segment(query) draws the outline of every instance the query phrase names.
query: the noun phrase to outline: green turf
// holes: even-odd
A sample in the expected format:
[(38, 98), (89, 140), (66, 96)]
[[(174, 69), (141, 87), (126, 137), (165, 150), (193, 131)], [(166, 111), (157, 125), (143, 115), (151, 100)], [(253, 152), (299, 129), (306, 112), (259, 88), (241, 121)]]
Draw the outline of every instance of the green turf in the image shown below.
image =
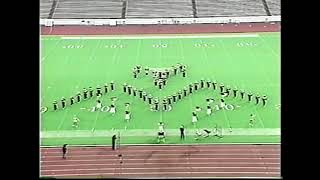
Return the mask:
[[(211, 117), (206, 117), (205, 111), (200, 112), (197, 128), (212, 128), (216, 123), (219, 127), (228, 128), (248, 128), (249, 113), (257, 114), (257, 122), (254, 128), (280, 128), (280, 110), (275, 107), (280, 103), (280, 33), (259, 33), (257, 37), (222, 37), (200, 38), (187, 38), (121, 39), (63, 39), (59, 36), (42, 36), (41, 71), (42, 75), (41, 86), (41, 105), (48, 107), (48, 111), (41, 115), (41, 132), (60, 131), (67, 131), (74, 132), (72, 126), (72, 117), (76, 114), (81, 120), (79, 130), (104, 130), (109, 131), (113, 129), (148, 129), (156, 133), (159, 121), (165, 121), (167, 129), (178, 129), (181, 124), (185, 125), (187, 129), (195, 129), (191, 124), (191, 113), (197, 105), (206, 110), (206, 97), (213, 97), (218, 99), (219, 95), (218, 91), (204, 89), (186, 97), (174, 105), (170, 112), (151, 112), (149, 106), (137, 97), (131, 97), (122, 92), (122, 84), (126, 83), (143, 88), (149, 93), (161, 99), (202, 78), (214, 80), (221, 82), (228, 86), (242, 88), (253, 93), (266, 94), (269, 98), (267, 106), (256, 105), (240, 99), (226, 98), (227, 104), (240, 105), (233, 110), (223, 110), (215, 111)], [(95, 105), (95, 98), (70, 106), (63, 110), (52, 111), (52, 101), (59, 100), (63, 97), (68, 99), (82, 89), (108, 83), (113, 80), (116, 85), (116, 91), (103, 95), (102, 100), (105, 105), (111, 105), (110, 97), (117, 96), (117, 114), (113, 117), (108, 112), (90, 112), (79, 109), (83, 107), (89, 108)], [(132, 75), (132, 68), (136, 65), (155, 67), (170, 67), (178, 62), (188, 65), (187, 77), (183, 78), (180, 74), (169, 78), (167, 86), (161, 91), (153, 85), (153, 81), (151, 77), (142, 76), (135, 80)], [(50, 138), (43, 138), (41, 145), (57, 145), (67, 142), (71, 144), (105, 144), (108, 136), (104, 138), (100, 137)], [(280, 142), (280, 136), (261, 135), (253, 136), (242, 135), (234, 136), (223, 137), (219, 142), (245, 142), (249, 143), (256, 142)], [(123, 132), (124, 143), (155, 143), (152, 136), (141, 137), (143, 133), (133, 137)], [(131, 102), (132, 119), (130, 123), (124, 122), (124, 106), (125, 102)], [(167, 143), (181, 143), (176, 136), (167, 136)], [(187, 143), (216, 142), (209, 140), (197, 141), (190, 137)], [(158, 44), (167, 44), (167, 48), (154, 48)], [(195, 47), (195, 44), (208, 44), (209, 47)], [(111, 45), (123, 45), (123, 48), (110, 48)], [(80, 48), (67, 48), (68, 45), (81, 46)], [(249, 44), (240, 47), (238, 43)]]

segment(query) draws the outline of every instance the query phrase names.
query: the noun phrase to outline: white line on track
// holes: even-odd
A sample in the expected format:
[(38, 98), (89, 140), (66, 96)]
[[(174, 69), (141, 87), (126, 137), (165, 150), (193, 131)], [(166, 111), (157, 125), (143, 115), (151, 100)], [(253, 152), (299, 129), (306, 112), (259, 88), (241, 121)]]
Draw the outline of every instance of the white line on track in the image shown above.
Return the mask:
[[(181, 150), (165, 150), (167, 151), (161, 150), (147, 150), (143, 151), (139, 150), (134, 150), (134, 152), (141, 154), (150, 153), (151, 151), (155, 153), (162, 152), (167, 152), (171, 154), (158, 154), (161, 155), (177, 155), (179, 154), (174, 154), (174, 152), (179, 152), (188, 153), (190, 152), (184, 152), (184, 151), (180, 149)], [(240, 154), (242, 153), (236, 153), (239, 152), (240, 151), (233, 151), (221, 150), (219, 151), (202, 151), (196, 152), (199, 154), (191, 154), (194, 155), (198, 155), (202, 153), (202, 152), (206, 152), (211, 153), (207, 155), (213, 155), (213, 153), (216, 155), (228, 155), (226, 154), (233, 155), (242, 155)], [(279, 153), (275, 153), (275, 150), (265, 151), (257, 150), (260, 152), (264, 153), (264, 155), (276, 155), (280, 154), (280, 151), (281, 150), (277, 150)], [(53, 156), (57, 154), (61, 155), (61, 152), (41, 152), (44, 156), (48, 157)], [(79, 153), (83, 151), (77, 151), (69, 150), (70, 152), (71, 153), (75, 155), (76, 154), (81, 154)], [(102, 151), (88, 151), (88, 153), (100, 153), (104, 151)], [(130, 153), (131, 151), (122, 150), (123, 153)], [(220, 154), (217, 152), (222, 152), (225, 154)], [(243, 155), (253, 155), (251, 154), (242, 154)], [(192, 153), (191, 151), (190, 153)], [(237, 152), (235, 153), (233, 152)], [(181, 153), (180, 154), (181, 156)]]
[[(236, 154), (190, 154), (190, 156), (206, 156), (205, 158), (212, 155), (217, 156), (234, 156), (232, 155), (239, 156), (255, 156), (258, 154), (238, 154), (234, 153)], [(99, 155), (88, 154), (85, 154), (81, 155), (72, 155), (72, 157), (103, 157), (108, 156), (114, 157), (116, 156), (115, 154)], [(181, 154), (155, 154), (152, 156), (173, 156), (184, 155), (180, 153)], [(123, 155), (126, 157), (144, 156), (142, 155), (144, 154), (139, 154), (141, 155)], [(53, 156), (49, 155), (50, 156), (43, 156), (43, 158), (54, 157), (61, 157), (61, 155), (57, 156)], [(280, 154), (263, 154), (266, 155), (279, 155), (280, 157)]]
[[(142, 143), (144, 144), (130, 143), (122, 143), (122, 147), (131, 146), (147, 146), (154, 147), (159, 146), (163, 147), (167, 146), (176, 146), (180, 147), (187, 146), (195, 146), (200, 145), (201, 147), (208, 146), (214, 146), (233, 145), (239, 145), (237, 146), (244, 145), (264, 145), (262, 146), (268, 145), (272, 146), (276, 145), (278, 146), (282, 144), (279, 142), (261, 142), (257, 143), (253, 142), (228, 142), (218, 142), (204, 143), (206, 142), (199, 144), (194, 143), (174, 144), (167, 143), (159, 144), (148, 144)], [(105, 147), (111, 147), (111, 145), (91, 144), (80, 144), (74, 145), (70, 144), (69, 147), (81, 147), (79, 148), (88, 147), (100, 147), (98, 148)], [(57, 149), (57, 145), (41, 145), (40, 148), (44, 148)], [(275, 147), (271, 149), (275, 149), (279, 150), (281, 148), (279, 147)], [(61, 150), (60, 146), (58, 149)]]
[[(121, 172), (121, 175), (156, 175), (165, 174), (163, 175), (174, 174), (185, 174), (189, 172), (149, 172), (133, 173), (129, 173)], [(46, 175), (49, 176), (79, 176), (90, 175), (94, 176), (109, 175), (117, 175), (114, 173), (94, 173), (80, 174), (74, 173), (76, 174), (58, 174)], [(234, 174), (232, 173), (239, 174), (266, 174), (266, 172), (206, 172), (206, 174)], [(205, 172), (191, 172), (191, 174), (202, 174)], [(279, 172), (272, 172), (268, 173), (271, 174), (280, 175)]]
[[(250, 162), (250, 160), (261, 160), (262, 159), (258, 157), (244, 158), (227, 158), (223, 157), (219, 158), (209, 158), (211, 157), (205, 158), (194, 158), (190, 157), (190, 160), (223, 160), (249, 160), (248, 162)], [(67, 162), (76, 161), (104, 161), (109, 159), (86, 159), (84, 160), (80, 159), (78, 160), (66, 160)], [(144, 158), (128, 159), (125, 160), (127, 161), (141, 160), (145, 161), (146, 160), (145, 157)], [(167, 158), (164, 160), (175, 160), (180, 161), (183, 159), (179, 158)], [(263, 160), (280, 160), (280, 158), (263, 158)], [(61, 162), (61, 160), (53, 160), (51, 161), (40, 161), (43, 162)], [(164, 159), (155, 158), (153, 159), (148, 159), (148, 161), (155, 160), (162, 160)], [(115, 160), (119, 160), (117, 159), (112, 159)]]
[[(133, 150), (138, 153), (150, 153), (151, 151), (155, 153), (158, 152), (180, 152), (185, 150), (183, 149), (179, 149), (179, 148), (175, 150), (174, 149), (170, 150), (170, 149), (165, 150), (161, 149), (148, 149), (144, 150), (134, 149), (125, 150), (127, 149), (122, 149), (122, 152), (128, 153), (132, 150)], [(200, 153), (205, 152), (209, 152), (213, 153), (222, 152), (226, 153), (231, 152), (229, 153), (233, 152), (244, 151), (244, 149), (237, 149), (233, 150), (223, 149), (216, 149), (214, 150), (207, 150), (197, 151)], [(58, 154), (62, 153), (60, 151), (62, 150), (58, 149), (54, 152), (46, 151), (42, 151), (42, 154)], [(265, 153), (270, 152), (279, 151), (280, 154), (280, 149), (265, 150), (263, 149), (256, 149), (259, 150), (261, 152)], [(69, 149), (72, 153), (76, 153), (83, 152), (83, 150), (78, 150), (70, 148)], [(99, 153), (103, 152), (101, 150), (99, 151), (87, 149), (86, 152), (95, 153)], [(192, 153), (191, 151), (190, 153)]]
[[(218, 162), (214, 163), (210, 162), (210, 165), (228, 165), (226, 164), (233, 165), (280, 165), (280, 161), (279, 163), (269, 162), (263, 163), (265, 162)], [(60, 164), (46, 165), (42, 165), (40, 166), (45, 167), (68, 166), (92, 166), (107, 165), (105, 166), (112, 165), (116, 165), (113, 163), (105, 163), (101, 164), (93, 163), (88, 163), (84, 164)], [(185, 163), (175, 163), (177, 162), (171, 163), (166, 163), (168, 162), (162, 163), (161, 162), (155, 163), (149, 163), (146, 162), (142, 163), (131, 163), (127, 165), (160, 165), (164, 164), (169, 165), (185, 165)], [(209, 165), (208, 162), (202, 163), (201, 162), (195, 163), (190, 162), (189, 165)], [(44, 161), (41, 163), (45, 162), (47, 161)]]
[[(187, 168), (188, 167), (152, 167), (136, 168), (122, 167), (122, 169), (131, 170), (160, 170), (160, 168), (163, 172), (166, 169), (172, 170), (175, 169), (183, 169), (183, 170)], [(82, 171), (89, 170), (87, 171), (98, 170), (113, 170), (116, 168), (114, 167), (110, 168), (103, 168), (79, 169), (63, 169), (45, 170), (41, 170), (41, 172), (45, 172), (60, 171)], [(246, 169), (244, 168), (253, 169), (265, 169), (265, 167), (191, 167), (194, 169), (230, 169), (228, 168), (233, 169), (237, 168)], [(271, 167), (267, 169), (275, 169), (279, 170), (281, 168), (279, 167)]]
[[(235, 153), (230, 150), (224, 149), (220, 150), (212, 150), (198, 151), (194, 153), (198, 153), (207, 152), (211, 153), (207, 155), (212, 155), (212, 153), (218, 153), (215, 155), (223, 155), (216, 152), (224, 152), (223, 156), (224, 155), (236, 155), (240, 154), (245, 155), (252, 155), (252, 153), (245, 154), (239, 153)], [(142, 153), (142, 154), (146, 153), (150, 153), (152, 151), (153, 153), (162, 152), (182, 152), (186, 153), (180, 149), (176, 150), (134, 150), (134, 152), (138, 153)], [(61, 154), (61, 153), (59, 148), (59, 152), (48, 152), (42, 151), (41, 153), (44, 155), (49, 156), (57, 154)], [(270, 153), (268, 152), (273, 153), (272, 155), (276, 155), (276, 154), (274, 154), (275, 151), (276, 150), (267, 150), (269, 151), (263, 150), (259, 150), (259, 152), (263, 152), (266, 155), (271, 155), (272, 154), (267, 154)], [(80, 150), (79, 151), (70, 149), (68, 150), (74, 154), (77, 154), (84, 151)], [(100, 153), (104, 151), (94, 151), (86, 150), (86, 152), (82, 154), (89, 153)], [(169, 154), (157, 154), (160, 155), (176, 155), (171, 153)], [(129, 153), (129, 151), (123, 150), (122, 151), (122, 152), (127, 153)], [(239, 150), (235, 150), (235, 152), (241, 151)], [(185, 152), (187, 153), (192, 153), (194, 152)], [(279, 148), (279, 152), (278, 154), (280, 154), (280, 150)], [(180, 155), (182, 154), (180, 153), (179, 153)], [(197, 155), (199, 154), (194, 154)]]

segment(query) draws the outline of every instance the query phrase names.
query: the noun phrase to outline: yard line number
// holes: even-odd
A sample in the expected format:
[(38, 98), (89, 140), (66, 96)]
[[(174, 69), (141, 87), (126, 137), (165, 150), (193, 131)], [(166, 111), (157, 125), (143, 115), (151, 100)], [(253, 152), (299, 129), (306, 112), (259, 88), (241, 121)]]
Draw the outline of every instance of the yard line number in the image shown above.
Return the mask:
[(153, 44), (152, 47), (155, 48), (166, 48), (169, 46), (166, 44)]
[(108, 48), (114, 48), (112, 49), (119, 48), (123, 48), (126, 46), (122, 44), (112, 44), (110, 45), (106, 45), (103, 47)]
[(85, 48), (84, 47), (83, 45), (65, 45), (67, 46), (62, 46), (62, 48), (73, 49)]
[(250, 47), (257, 46), (257, 43), (251, 42), (238, 42), (237, 45), (239, 47)]
[(207, 48), (211, 47), (215, 47), (215, 45), (213, 44), (201, 43), (198, 43), (194, 44), (194, 47), (198, 47), (196, 48), (203, 47)]
[(218, 111), (218, 110), (227, 109), (225, 110), (230, 110), (231, 111), (235, 109), (233, 105), (231, 104), (227, 104), (223, 107), (220, 107), (220, 105), (215, 105), (214, 108), (215, 109)]

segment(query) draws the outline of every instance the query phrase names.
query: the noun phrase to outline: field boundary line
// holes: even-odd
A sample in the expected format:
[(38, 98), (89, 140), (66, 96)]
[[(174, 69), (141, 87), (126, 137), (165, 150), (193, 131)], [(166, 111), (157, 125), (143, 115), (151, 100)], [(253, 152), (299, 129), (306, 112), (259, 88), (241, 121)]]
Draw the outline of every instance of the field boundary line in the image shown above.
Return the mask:
[[(281, 145), (281, 142), (261, 142), (257, 143), (247, 142), (212, 142), (208, 143), (193, 143), (175, 144), (164, 143), (162, 144), (153, 144), (143, 143), (139, 144), (135, 143), (123, 143), (121, 144), (122, 148), (124, 146), (191, 146), (213, 146), (218, 145), (216, 146), (223, 145), (249, 145), (247, 146), (256, 145)], [(74, 145), (70, 144), (69, 147), (93, 147), (91, 148), (100, 147), (111, 147), (111, 145), (101, 144), (80, 144)], [(59, 146), (55, 145), (42, 145), (39, 147), (44, 148), (59, 148), (60, 150), (60, 144)]]
[(236, 37), (240, 38), (245, 37), (245, 38), (252, 37), (259, 37), (259, 34), (234, 34), (230, 35), (224, 34), (220, 34), (222, 35), (177, 35), (168, 35), (150, 36), (99, 36), (101, 37), (97, 36), (64, 36), (59, 39), (63, 39), (72, 40), (80, 39), (84, 39), (88, 40), (93, 39), (171, 39), (188, 38), (192, 39), (203, 38), (236, 38)]
[[(156, 136), (157, 134), (157, 130), (155, 129), (140, 129), (126, 130), (123, 129), (119, 130), (97, 130), (93, 131), (89, 130), (81, 130), (47, 131), (42, 131), (40, 134), (40, 138), (62, 138), (71, 137), (69, 138), (76, 137), (102, 137), (111, 136), (118, 132), (120, 132), (123, 136), (127, 137), (132, 136)], [(281, 129), (279, 128), (254, 128), (250, 129), (244, 128), (233, 128), (233, 132), (230, 132), (228, 128), (223, 128), (221, 133), (225, 136), (231, 135), (236, 136), (240, 136), (247, 135), (251, 136), (260, 135), (281, 135)], [(166, 136), (179, 136), (180, 134), (179, 130), (177, 129), (166, 129), (165, 132), (166, 132)], [(187, 129), (186, 131), (186, 135), (195, 135), (196, 129)]]

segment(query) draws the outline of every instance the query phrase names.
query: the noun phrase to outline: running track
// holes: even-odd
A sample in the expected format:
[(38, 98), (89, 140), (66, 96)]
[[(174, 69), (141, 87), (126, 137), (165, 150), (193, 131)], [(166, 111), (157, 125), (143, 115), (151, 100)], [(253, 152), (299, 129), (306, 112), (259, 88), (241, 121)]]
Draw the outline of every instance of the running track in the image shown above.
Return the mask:
[[(67, 177), (80, 178), (78, 177), (93, 178), (101, 177), (118, 178), (187, 178), (193, 177), (198, 178), (223, 177), (271, 177), (280, 178), (280, 145), (175, 145), (166, 146), (163, 145), (159, 146), (122, 146), (121, 149), (113, 151), (110, 146), (98, 147), (68, 147), (67, 159), (62, 159), (61, 148), (41, 148), (41, 161), (40, 176), (57, 177), (63, 178)], [(121, 153), (122, 157), (118, 157)]]

